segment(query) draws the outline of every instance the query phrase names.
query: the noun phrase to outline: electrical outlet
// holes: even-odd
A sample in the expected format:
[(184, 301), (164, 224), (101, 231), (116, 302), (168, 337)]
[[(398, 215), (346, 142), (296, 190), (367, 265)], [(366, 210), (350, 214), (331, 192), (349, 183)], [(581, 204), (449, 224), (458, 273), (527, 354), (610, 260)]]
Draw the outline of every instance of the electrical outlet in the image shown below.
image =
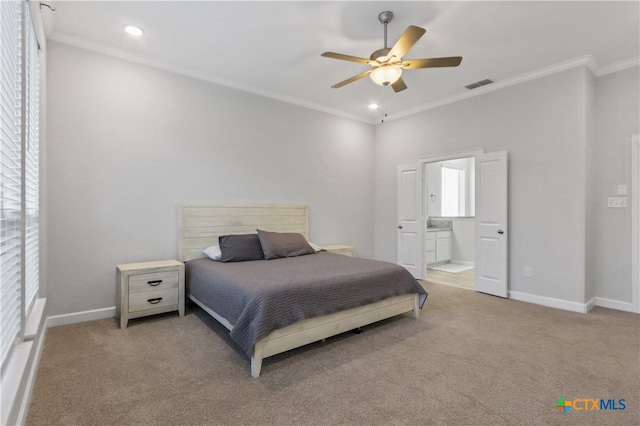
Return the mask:
[(524, 276), (527, 277), (532, 277), (532, 268), (530, 267), (524, 267)]
[(626, 208), (627, 206), (627, 200), (626, 196), (621, 196), (623, 197), (609, 197), (607, 200), (607, 207), (610, 208)]

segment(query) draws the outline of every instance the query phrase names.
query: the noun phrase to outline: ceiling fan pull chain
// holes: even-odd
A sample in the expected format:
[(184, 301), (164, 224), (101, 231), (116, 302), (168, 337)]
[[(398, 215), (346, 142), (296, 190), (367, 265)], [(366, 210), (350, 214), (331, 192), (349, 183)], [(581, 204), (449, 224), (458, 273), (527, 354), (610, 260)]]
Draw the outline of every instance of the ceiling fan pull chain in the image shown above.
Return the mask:
[(381, 102), (382, 106), (381, 111), (381, 118), (380, 123), (383, 124), (387, 116), (387, 107), (386, 90), (386, 86), (381, 86)]

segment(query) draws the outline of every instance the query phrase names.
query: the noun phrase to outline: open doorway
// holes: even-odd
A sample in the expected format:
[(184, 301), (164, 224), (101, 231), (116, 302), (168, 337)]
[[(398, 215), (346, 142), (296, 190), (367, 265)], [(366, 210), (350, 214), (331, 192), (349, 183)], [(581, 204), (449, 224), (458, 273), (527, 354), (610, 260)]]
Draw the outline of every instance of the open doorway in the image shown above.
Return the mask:
[(456, 158), (423, 163), (423, 203), (425, 215), (424, 243), (425, 253), (425, 275), (428, 280), (466, 289), (474, 290), (475, 240), (475, 156)]
[[(424, 171), (427, 163), (473, 157), (475, 165), (475, 189), (474, 290), (504, 298), (508, 298), (508, 214), (507, 151), (487, 153), (477, 151), (460, 154), (454, 154), (420, 159), (417, 163), (398, 166), (397, 263), (407, 269), (416, 279), (429, 279), (426, 265), (426, 237), (429, 220), (426, 213), (426, 196), (423, 188), (425, 184)], [(437, 234), (434, 239), (437, 247)]]

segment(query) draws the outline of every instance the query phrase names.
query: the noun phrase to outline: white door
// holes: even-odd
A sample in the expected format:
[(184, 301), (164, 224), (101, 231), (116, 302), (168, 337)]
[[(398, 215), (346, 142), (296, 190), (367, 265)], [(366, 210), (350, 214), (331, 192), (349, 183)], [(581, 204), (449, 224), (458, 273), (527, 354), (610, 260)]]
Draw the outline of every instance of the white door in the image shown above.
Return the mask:
[(423, 279), (423, 262), (422, 237), (421, 233), (422, 227), (422, 211), (421, 204), (422, 200), (421, 196), (422, 188), (422, 171), (418, 164), (398, 167), (398, 211), (397, 234), (397, 263), (403, 266), (412, 273), (415, 278)]
[(476, 230), (475, 269), (475, 290), (481, 292), (503, 297), (508, 297), (507, 254), (508, 229), (507, 222), (507, 151), (478, 155), (476, 159), (476, 211), (475, 226)]

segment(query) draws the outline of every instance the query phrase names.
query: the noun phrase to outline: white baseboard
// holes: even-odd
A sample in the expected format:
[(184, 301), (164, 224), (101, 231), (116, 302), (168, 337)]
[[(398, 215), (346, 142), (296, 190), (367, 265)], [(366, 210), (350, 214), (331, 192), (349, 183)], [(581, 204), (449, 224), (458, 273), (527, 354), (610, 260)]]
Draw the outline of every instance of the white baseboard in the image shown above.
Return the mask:
[(113, 307), (105, 308), (60, 315), (49, 316), (47, 319), (47, 326), (50, 327), (77, 323), (95, 320), (115, 317), (116, 313), (116, 306)]
[(618, 301), (599, 297), (595, 297), (591, 299), (586, 303), (571, 302), (569, 301), (524, 293), (521, 292), (509, 291), (509, 298), (516, 300), (569, 311), (583, 313), (587, 313), (595, 306), (603, 307), (628, 312), (634, 312), (632, 303)]
[(509, 298), (514, 300), (526, 302), (559, 309), (581, 313), (588, 313), (587, 304), (570, 301), (525, 293), (513, 291), (509, 291)]
[(595, 305), (597, 306), (628, 312), (634, 312), (633, 305), (632, 303), (624, 302), (619, 301), (600, 297), (595, 297)]

